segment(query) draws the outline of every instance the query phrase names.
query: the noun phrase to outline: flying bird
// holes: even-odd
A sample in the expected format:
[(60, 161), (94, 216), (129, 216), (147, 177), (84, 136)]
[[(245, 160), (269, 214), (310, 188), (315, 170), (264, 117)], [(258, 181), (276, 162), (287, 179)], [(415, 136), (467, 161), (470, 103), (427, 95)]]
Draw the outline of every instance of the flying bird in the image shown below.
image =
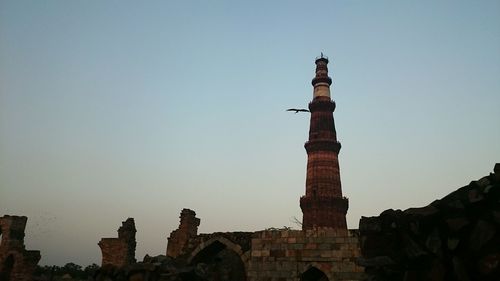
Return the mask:
[(288, 111), (295, 111), (295, 114), (299, 112), (310, 112), (309, 110), (305, 109), (298, 109), (293, 108), (285, 110)]

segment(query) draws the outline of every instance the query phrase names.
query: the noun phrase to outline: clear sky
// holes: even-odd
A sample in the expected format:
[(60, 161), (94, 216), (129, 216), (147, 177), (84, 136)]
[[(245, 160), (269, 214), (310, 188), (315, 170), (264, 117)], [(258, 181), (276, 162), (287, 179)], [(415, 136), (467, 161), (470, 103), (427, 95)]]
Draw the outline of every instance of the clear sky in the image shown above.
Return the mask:
[(500, 1), (99, 1), (0, 1), (0, 214), (28, 215), (26, 248), (42, 250), (41, 264), (100, 263), (100, 251), (97, 244), (101, 237), (116, 237), (118, 228), (127, 217), (135, 217), (137, 230), (137, 256), (165, 254), (167, 236), (178, 226), (180, 209), (192, 208), (201, 219), (200, 232), (261, 230), (270, 227), (295, 226), (292, 217), (302, 218), (298, 198), (305, 193), (306, 152), (302, 146), (308, 137), (309, 115), (284, 112), (289, 107), (306, 107), (312, 96), (311, 80), (314, 75), (314, 58), (323, 52), (330, 57), (330, 75), (333, 79), (332, 94), (337, 106), (334, 116), (342, 149), (339, 156), (344, 194), (349, 198), (348, 227), (357, 228), (360, 216), (375, 216), (384, 210), (422, 206), (491, 172), (500, 155)]

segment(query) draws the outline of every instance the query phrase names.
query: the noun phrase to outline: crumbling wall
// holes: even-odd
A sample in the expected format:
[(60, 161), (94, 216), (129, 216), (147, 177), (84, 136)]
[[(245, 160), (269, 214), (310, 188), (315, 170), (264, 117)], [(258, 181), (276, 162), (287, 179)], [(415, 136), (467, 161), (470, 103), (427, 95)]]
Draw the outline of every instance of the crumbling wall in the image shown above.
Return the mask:
[(178, 229), (171, 232), (170, 236), (168, 240), (166, 255), (170, 257), (177, 257), (182, 254), (185, 250), (189, 243), (189, 240), (197, 236), (198, 227), (200, 224), (200, 219), (196, 217), (196, 213), (189, 209), (182, 209), (180, 216), (180, 224)]
[(186, 257), (188, 261), (191, 261), (194, 256), (199, 251), (209, 246), (214, 242), (218, 241), (225, 245), (225, 246), (242, 255), (246, 253), (250, 250), (251, 246), (251, 241), (253, 236), (253, 232), (214, 232), (216, 233), (202, 234), (197, 236), (190, 239), (185, 248), (185, 253), (188, 254)]
[(500, 164), (495, 164), (494, 173), (459, 189), (443, 198), (421, 208), (412, 208), (404, 211), (398, 210), (386, 210), (377, 217), (361, 217), (360, 224), (361, 246), (363, 258), (359, 262), (366, 267), (366, 272), (373, 280), (498, 280), (500, 273)]
[[(317, 228), (305, 231), (284, 229), (280, 230), (268, 230), (256, 232), (219, 232), (207, 234), (197, 234), (197, 229), (200, 223), (194, 211), (187, 209), (182, 209), (179, 229), (171, 233), (167, 249), (168, 257), (164, 256), (157, 261), (153, 260), (149, 257), (142, 263), (137, 263), (123, 267), (117, 271), (112, 268), (102, 268), (98, 275), (103, 278), (130, 280), (137, 277), (141, 280), (200, 280), (255, 281), (259, 280), (278, 281), (291, 281), (362, 280), (364, 275), (364, 268), (355, 263), (360, 255), (358, 231), (354, 230), (327, 228)], [(103, 250), (103, 261), (105, 255)]]
[(135, 236), (136, 232), (135, 223), (133, 218), (128, 218), (126, 221), (122, 222), (122, 226), (118, 230), (118, 238), (102, 238), (98, 244), (101, 249), (102, 255), (102, 266), (111, 266), (120, 268), (131, 264), (136, 262), (135, 255), (136, 243)]
[(6, 215), (0, 218), (0, 234), (2, 234), (0, 245), (0, 281), (28, 281), (32, 280), (34, 271), (41, 256), (39, 251), (29, 251), (25, 249), (24, 241), (27, 218), (26, 216), (12, 216)]
[(184, 261), (184, 265), (195, 266), (206, 280), (267, 280), (271, 281), (304, 280), (362, 280), (364, 269), (355, 263), (360, 254), (357, 231), (353, 230), (329, 228), (317, 228), (305, 231), (299, 230), (268, 230), (256, 232), (223, 232), (197, 235), (196, 231), (200, 221), (195, 216), (193, 211), (184, 208), (181, 213), (181, 222), (179, 228), (172, 233), (168, 241), (167, 253), (171, 257), (175, 257), (177, 261)]
[(251, 247), (251, 255), (248, 265), (247, 280), (251, 281), (264, 280), (276, 281), (295, 280), (362, 280), (364, 269), (356, 264), (356, 260), (360, 256), (360, 252), (357, 231), (328, 228), (317, 228), (305, 231), (291, 230), (261, 231), (254, 234)]

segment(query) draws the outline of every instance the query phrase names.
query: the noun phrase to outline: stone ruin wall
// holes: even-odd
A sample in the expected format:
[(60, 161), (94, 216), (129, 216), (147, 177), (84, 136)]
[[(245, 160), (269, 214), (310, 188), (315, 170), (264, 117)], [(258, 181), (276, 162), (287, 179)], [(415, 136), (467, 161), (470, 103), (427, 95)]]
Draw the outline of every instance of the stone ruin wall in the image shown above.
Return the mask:
[(40, 259), (41, 258), (40, 251), (26, 250), (24, 242), (26, 222), (27, 224), (27, 216), (12, 216), (6, 215), (0, 218), (0, 232), (1, 236), (0, 249), (0, 280), (4, 280), (29, 281), (33, 280), (33, 274)]
[(359, 260), (366, 268), (367, 275), (374, 280), (402, 280), (406, 281), (417, 280), (485, 280), (498, 281), (500, 274), (500, 163), (494, 166), (494, 173), (459, 189), (441, 199), (421, 208), (412, 208), (405, 210), (387, 210), (375, 217), (362, 217), (359, 224), (363, 259)]
[(189, 209), (182, 209), (180, 216), (180, 224), (178, 229), (171, 232), (170, 236), (168, 239), (166, 255), (172, 257), (177, 257), (183, 253), (188, 246), (190, 239), (197, 236), (198, 227), (200, 224), (200, 219), (196, 217), (196, 213)]
[(126, 221), (122, 222), (122, 226), (118, 230), (118, 238), (102, 238), (98, 244), (101, 249), (102, 255), (102, 266), (111, 266), (120, 268), (134, 263), (136, 262), (135, 255), (136, 243), (135, 236), (136, 232), (135, 223), (133, 218), (128, 218)]
[(362, 280), (364, 268), (356, 265), (356, 260), (360, 255), (357, 230), (340, 230), (329, 228), (321, 228), (306, 231), (296, 230), (265, 231), (255, 232), (252, 239), (251, 256), (247, 266), (248, 281), (266, 280), (270, 281), (301, 280), (307, 280), (306, 275), (313, 270), (324, 273), (328, 280)]
[[(498, 163), (492, 174), (455, 191), (425, 207), (405, 210), (386, 210), (379, 217), (361, 218), (359, 230), (342, 230), (330, 228), (319, 228), (308, 230), (266, 230), (254, 232), (234, 232), (201, 234), (197, 233), (200, 222), (195, 212), (188, 209), (182, 209), (179, 228), (172, 232), (168, 241), (166, 263), (136, 263), (136, 274), (141, 274), (143, 280), (172, 280), (173, 276), (182, 280), (304, 281), (349, 280), (479, 280), (474, 278), (480, 276), (482, 280), (496, 280), (500, 270), (500, 166)], [(159, 272), (158, 278), (152, 277), (154, 272)]]
[(357, 230), (347, 230), (327, 228), (308, 230), (267, 230), (255, 232), (233, 232), (204, 234), (196, 235), (199, 221), (192, 210), (184, 209), (181, 213), (180, 228), (172, 232), (168, 240), (167, 253), (170, 257), (186, 259), (187, 264), (195, 265), (199, 262), (207, 262), (212, 258), (223, 258), (229, 255), (222, 253), (229, 250), (233, 253), (232, 260), (225, 260), (226, 265), (238, 263), (233, 260), (238, 259), (243, 265), (245, 280), (252, 281), (262, 280), (271, 281), (307, 280), (307, 274), (322, 274), (330, 280), (362, 280), (364, 268), (356, 265), (356, 261), (360, 254), (358, 234)]

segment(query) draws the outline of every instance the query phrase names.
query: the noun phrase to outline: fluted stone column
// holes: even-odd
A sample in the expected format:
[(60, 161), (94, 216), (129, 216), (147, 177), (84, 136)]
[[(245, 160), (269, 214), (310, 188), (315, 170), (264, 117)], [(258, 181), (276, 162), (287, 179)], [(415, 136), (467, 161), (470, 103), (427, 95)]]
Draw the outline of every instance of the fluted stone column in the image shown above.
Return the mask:
[(306, 194), (300, 198), (300, 204), (303, 214), (303, 230), (321, 227), (343, 229), (347, 229), (346, 220), (346, 215), (348, 207), (348, 200), (342, 194), (339, 165), (338, 156), (341, 146), (337, 140), (333, 114), (335, 107), (335, 102), (331, 100), (330, 93), (330, 87), (332, 80), (328, 75), (328, 58), (322, 56), (316, 59), (316, 74), (312, 81), (314, 89), (313, 94), (313, 99), (308, 106), (311, 113), (309, 139), (305, 145), (308, 156), (306, 186)]

